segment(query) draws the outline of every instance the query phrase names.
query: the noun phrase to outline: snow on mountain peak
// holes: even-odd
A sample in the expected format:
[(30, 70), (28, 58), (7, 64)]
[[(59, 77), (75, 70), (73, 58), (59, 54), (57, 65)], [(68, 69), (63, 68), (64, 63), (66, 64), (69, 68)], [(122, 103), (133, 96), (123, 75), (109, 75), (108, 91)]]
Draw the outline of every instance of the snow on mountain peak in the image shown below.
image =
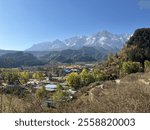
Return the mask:
[(88, 36), (78, 36), (70, 38), (67, 39), (62, 41), (58, 39), (54, 40), (56, 41), (50, 42), (42, 43), (34, 45), (30, 48), (26, 50), (29, 51), (51, 51), (69, 49), (79, 49), (83, 47), (83, 46), (87, 46), (94, 47), (97, 49), (100, 47), (104, 47), (103, 48), (108, 50), (111, 51), (111, 49), (121, 49), (128, 39), (129, 39), (130, 35), (126, 34), (113, 34), (109, 32), (104, 30), (104, 31), (96, 33), (96, 34)]

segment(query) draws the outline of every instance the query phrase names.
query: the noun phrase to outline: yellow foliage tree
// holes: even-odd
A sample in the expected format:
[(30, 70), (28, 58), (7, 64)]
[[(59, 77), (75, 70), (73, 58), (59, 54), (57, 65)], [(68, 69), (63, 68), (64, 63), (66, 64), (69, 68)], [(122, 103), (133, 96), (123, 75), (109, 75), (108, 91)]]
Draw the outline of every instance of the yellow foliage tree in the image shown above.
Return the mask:
[(67, 83), (70, 87), (75, 88), (75, 89), (80, 88), (81, 84), (81, 79), (79, 74), (75, 72), (73, 72), (69, 74), (66, 78)]

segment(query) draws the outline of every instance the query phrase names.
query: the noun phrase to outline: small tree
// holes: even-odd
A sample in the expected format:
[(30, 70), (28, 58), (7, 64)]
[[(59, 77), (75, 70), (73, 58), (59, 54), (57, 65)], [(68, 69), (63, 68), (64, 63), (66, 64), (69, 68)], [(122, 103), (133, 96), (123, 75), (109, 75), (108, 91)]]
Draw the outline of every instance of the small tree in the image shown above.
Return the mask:
[(42, 80), (44, 77), (42, 73), (38, 72), (34, 73), (33, 73), (32, 77), (33, 79)]
[(21, 72), (19, 73), (20, 81), (20, 82), (24, 84), (25, 83), (29, 81), (29, 72)]
[(87, 85), (91, 83), (95, 82), (95, 81), (94, 77), (92, 73), (89, 73), (87, 77), (87, 82), (86, 80)]
[(67, 93), (61, 90), (57, 90), (53, 95), (53, 100), (56, 102), (61, 102), (66, 100)]
[(95, 81), (104, 81), (106, 78), (106, 74), (100, 70), (96, 69), (94, 69), (92, 73), (93, 76)]
[(36, 96), (40, 99), (44, 99), (42, 98), (46, 97), (46, 90), (44, 86), (40, 87), (36, 90)]
[(89, 84), (95, 81), (93, 75), (89, 73), (87, 73), (89, 72), (85, 69), (84, 68), (80, 74), (81, 80), (82, 85), (84, 86)]
[(76, 89), (80, 88), (81, 84), (81, 79), (79, 74), (75, 72), (73, 72), (69, 74), (66, 79), (68, 85), (71, 87)]
[(61, 102), (66, 100), (67, 92), (63, 91), (63, 86), (59, 84), (57, 86), (57, 90), (56, 91), (53, 95), (53, 97), (52, 97), (55, 102)]
[(88, 71), (85, 69), (84, 68), (80, 74), (81, 80), (83, 86), (86, 85), (87, 85), (88, 79)]

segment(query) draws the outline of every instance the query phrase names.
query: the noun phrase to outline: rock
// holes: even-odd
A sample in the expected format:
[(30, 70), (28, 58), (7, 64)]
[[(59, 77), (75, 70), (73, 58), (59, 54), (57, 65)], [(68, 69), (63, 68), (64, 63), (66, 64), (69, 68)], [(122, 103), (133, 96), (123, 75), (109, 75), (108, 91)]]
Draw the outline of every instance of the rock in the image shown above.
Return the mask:
[(116, 84), (120, 84), (121, 80), (120, 79), (116, 79), (118, 80), (115, 80)]
[(150, 85), (150, 82), (148, 82), (143, 79), (139, 79), (138, 81), (146, 85)]

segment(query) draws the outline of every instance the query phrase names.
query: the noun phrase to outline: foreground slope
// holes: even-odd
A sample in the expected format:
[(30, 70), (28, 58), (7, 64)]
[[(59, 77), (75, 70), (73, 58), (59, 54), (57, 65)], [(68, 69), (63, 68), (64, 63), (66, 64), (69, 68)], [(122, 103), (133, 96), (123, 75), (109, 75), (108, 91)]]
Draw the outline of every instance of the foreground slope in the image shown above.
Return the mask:
[(66, 104), (66, 107), (63, 106), (63, 109), (62, 107), (56, 110), (56, 112), (118, 112), (126, 112), (124, 113), (131, 112), (150, 112), (150, 73), (144, 73), (146, 74), (140, 73), (136, 73), (138, 74), (132, 74), (125, 77), (120, 80), (114, 81), (97, 82), (89, 85), (88, 87), (83, 87), (80, 91), (76, 93), (75, 99), (70, 103)]

